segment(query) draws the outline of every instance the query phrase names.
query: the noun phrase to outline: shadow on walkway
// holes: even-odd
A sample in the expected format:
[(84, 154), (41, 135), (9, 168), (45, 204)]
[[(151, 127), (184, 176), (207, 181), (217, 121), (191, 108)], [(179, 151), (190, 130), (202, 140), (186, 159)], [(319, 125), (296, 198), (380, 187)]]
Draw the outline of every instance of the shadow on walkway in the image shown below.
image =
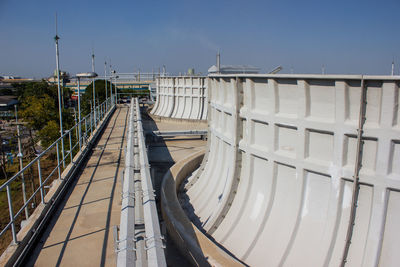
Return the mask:
[[(85, 164), (76, 176), (70, 185), (58, 208), (56, 213), (52, 217), (48, 225), (41, 238), (33, 249), (29, 257), (24, 261), (24, 266), (33, 266), (38, 259), (42, 250), (47, 249), (62, 244), (62, 247), (57, 259), (55, 266), (59, 266), (63, 262), (63, 258), (67, 247), (70, 241), (76, 240), (85, 237), (104, 231), (104, 236), (102, 241), (101, 261), (100, 266), (105, 266), (108, 238), (109, 240), (111, 214), (118, 174), (120, 170), (120, 164), (123, 150), (119, 148), (117, 160), (113, 160), (113, 164), (116, 164), (116, 169), (113, 177), (105, 177), (98, 179), (94, 179), (99, 167), (107, 164), (100, 164), (101, 160), (104, 159), (105, 150), (95, 150), (100, 140), (104, 140), (104, 136), (105, 132), (103, 132), (101, 137), (98, 139), (96, 144), (88, 156), (87, 156)], [(84, 234), (75, 237), (71, 237), (78, 220), (81, 210), (84, 205), (92, 204), (98, 202), (103, 201), (108, 199), (108, 205), (104, 207), (107, 211), (105, 227), (101, 229)], [(72, 222), (63, 241), (44, 246), (51, 233), (55, 226), (63, 211), (76, 208), (76, 211)], [(98, 199), (85, 202), (87, 196), (92, 184), (101, 181), (108, 180), (113, 179), (111, 191), (110, 195)], [(121, 113), (121, 108), (119, 108), (108, 123), (104, 129), (111, 128), (104, 142), (100, 147), (105, 147), (111, 143), (110, 140), (113, 139), (112, 135), (116, 129), (116, 124)], [(66, 207), (68, 201), (75, 189), (77, 185), (85, 187), (78, 205)], [(79, 182), (81, 176), (86, 168), (90, 168), (91, 173), (89, 181)], [(123, 134), (118, 143), (122, 148), (124, 143), (127, 120), (129, 112), (126, 112)], [(92, 156), (97, 158), (96, 164), (87, 164)], [(75, 256), (85, 257), (84, 250), (82, 254)], [(49, 265), (55, 264), (49, 262)]]

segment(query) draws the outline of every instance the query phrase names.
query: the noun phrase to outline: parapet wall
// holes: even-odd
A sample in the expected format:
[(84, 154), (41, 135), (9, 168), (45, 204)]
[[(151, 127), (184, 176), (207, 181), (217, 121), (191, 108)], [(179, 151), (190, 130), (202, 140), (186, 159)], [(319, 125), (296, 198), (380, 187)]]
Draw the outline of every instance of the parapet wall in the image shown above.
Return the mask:
[[(279, 75), (225, 75), (209, 77), (209, 147), (201, 167), (189, 178), (185, 186), (190, 208), (194, 210), (193, 220), (219, 243), (241, 260), (252, 266), (339, 266), (346, 261), (346, 266), (396, 266), (400, 261), (400, 147), (400, 94), (399, 89), (400, 77), (378, 76)], [(366, 116), (360, 153), (362, 159), (359, 174), (359, 190), (354, 191), (354, 181), (360, 106), (363, 89), (366, 94)], [(351, 209), (354, 197), (357, 205), (350, 246), (345, 254), (347, 233), (351, 222)]]
[(157, 80), (157, 99), (153, 109), (151, 112), (152, 115), (177, 119), (206, 120), (207, 118), (207, 77), (189, 76), (183, 76), (181, 77), (159, 77)]

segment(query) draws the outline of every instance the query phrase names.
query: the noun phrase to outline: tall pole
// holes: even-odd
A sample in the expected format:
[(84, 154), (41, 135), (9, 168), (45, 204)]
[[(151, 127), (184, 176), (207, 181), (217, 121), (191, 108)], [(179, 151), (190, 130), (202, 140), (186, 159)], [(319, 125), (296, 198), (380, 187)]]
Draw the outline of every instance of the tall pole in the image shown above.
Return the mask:
[[(117, 101), (117, 96), (118, 98), (117, 93), (117, 75), (115, 75), (115, 82), (114, 88), (115, 92), (115, 104), (119, 103)], [(115, 70), (114, 73), (115, 74)]]
[(217, 73), (220, 73), (220, 52), (218, 49), (216, 60)]
[[(59, 53), (58, 40), (60, 39), (57, 33), (57, 13), (56, 15), (56, 36), (54, 37), (56, 49), (56, 69), (57, 75), (58, 95), (58, 99), (59, 113), (60, 131), (60, 135), (61, 137), (63, 136), (63, 132), (62, 113), (62, 107), (61, 105), (62, 101), (61, 94), (60, 77), (59, 58)], [(62, 137), (61, 140), (61, 147), (62, 157), (63, 167), (65, 167), (64, 156), (64, 144), (63, 139)]]
[[(110, 91), (111, 105), (114, 105), (114, 101), (112, 89), (113, 85), (112, 84), (112, 73), (111, 68), (112, 70), (112, 65), (110, 64), (109, 66), (110, 70), (109, 68), (110, 72)], [(111, 60), (110, 61), (111, 63)]]
[(79, 145), (80, 149), (82, 148), (81, 137), (81, 117), (80, 100), (80, 79), (78, 76), (78, 124), (79, 140)]
[[(21, 171), (23, 168), (23, 157), (21, 141), (20, 128), (18, 121), (17, 105), (15, 105), (15, 116), (17, 127), (18, 148), (18, 154), (20, 169)], [(24, 174), (22, 171), (21, 175), (22, 185), (22, 189), (24, 205), (25, 205), (27, 201), (26, 196), (26, 188), (25, 183)], [(29, 216), (29, 213), (28, 206), (25, 206), (25, 216), (27, 220)]]
[(107, 63), (106, 61), (104, 66), (105, 76), (105, 90), (106, 98), (105, 96), (106, 102), (106, 110), (108, 110), (107, 106), (108, 108), (107, 89), (107, 77), (106, 79), (107, 75)]
[(394, 76), (394, 72), (395, 66), (394, 60), (393, 59), (392, 64), (391, 76)]
[[(93, 78), (93, 106), (94, 124), (95, 128), (97, 127), (96, 112), (96, 106), (95, 89), (95, 78)], [(94, 52), (92, 52), (92, 72), (95, 72), (95, 68), (94, 59), (95, 59)]]

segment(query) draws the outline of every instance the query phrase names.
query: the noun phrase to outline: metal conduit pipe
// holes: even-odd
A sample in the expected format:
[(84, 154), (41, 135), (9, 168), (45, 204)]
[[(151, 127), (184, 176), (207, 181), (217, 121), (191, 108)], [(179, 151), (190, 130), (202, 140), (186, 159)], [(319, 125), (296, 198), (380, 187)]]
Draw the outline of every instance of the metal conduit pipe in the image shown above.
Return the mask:
[(128, 132), (127, 146), (125, 158), (125, 166), (123, 183), (121, 211), (119, 233), (119, 240), (116, 247), (117, 257), (117, 266), (135, 266), (136, 255), (135, 250), (136, 250), (135, 243), (135, 207), (134, 182), (132, 178), (134, 173), (133, 139), (134, 135), (134, 120), (133, 103), (131, 103), (129, 119)]
[(158, 217), (154, 192), (150, 172), (150, 168), (146, 149), (141, 117), (138, 99), (134, 98), (137, 109), (138, 142), (140, 153), (139, 152), (140, 174), (143, 180), (141, 181), (143, 196), (143, 210), (146, 239), (145, 237), (147, 256), (148, 266), (166, 266), (166, 261), (164, 253), (164, 249), (163, 238), (161, 234)]
[(347, 261), (350, 246), (355, 222), (357, 206), (360, 187), (359, 182), (359, 175), (362, 165), (363, 145), (364, 143), (362, 139), (363, 137), (363, 130), (364, 124), (366, 120), (366, 108), (367, 100), (366, 102), (367, 94), (367, 87), (365, 86), (363, 76), (361, 79), (361, 91), (360, 102), (359, 119), (357, 133), (357, 150), (354, 168), (353, 185), (352, 201), (350, 215), (346, 237), (346, 244), (344, 249), (343, 258), (341, 266), (344, 267)]
[(163, 241), (161, 234), (155, 200), (154, 191), (152, 186), (147, 155), (138, 99), (136, 98), (131, 100), (128, 138), (123, 187), (123, 200), (121, 210), (121, 218), (119, 239), (117, 248), (118, 258), (117, 266), (166, 266)]
[(140, 108), (134, 102), (134, 138), (135, 142), (134, 149), (134, 172), (135, 196), (136, 203), (135, 212), (135, 228), (136, 250), (136, 266), (147, 266), (147, 260), (145, 248), (145, 225), (143, 211), (143, 200), (142, 179), (140, 171), (141, 169), (139, 157), (141, 153), (138, 146), (139, 141), (138, 138), (137, 110)]

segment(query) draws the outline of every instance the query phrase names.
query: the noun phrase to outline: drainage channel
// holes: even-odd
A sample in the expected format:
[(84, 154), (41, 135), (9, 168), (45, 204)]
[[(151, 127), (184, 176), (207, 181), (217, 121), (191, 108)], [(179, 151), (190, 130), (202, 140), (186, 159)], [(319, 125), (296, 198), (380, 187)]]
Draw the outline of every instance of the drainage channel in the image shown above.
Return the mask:
[(121, 214), (119, 231), (115, 227), (114, 232), (115, 247), (117, 254), (117, 266), (166, 266), (166, 261), (164, 253), (165, 248), (161, 234), (156, 206), (156, 202), (150, 174), (150, 168), (146, 148), (139, 103), (137, 98), (132, 98), (131, 103), (125, 165), (123, 180)]

